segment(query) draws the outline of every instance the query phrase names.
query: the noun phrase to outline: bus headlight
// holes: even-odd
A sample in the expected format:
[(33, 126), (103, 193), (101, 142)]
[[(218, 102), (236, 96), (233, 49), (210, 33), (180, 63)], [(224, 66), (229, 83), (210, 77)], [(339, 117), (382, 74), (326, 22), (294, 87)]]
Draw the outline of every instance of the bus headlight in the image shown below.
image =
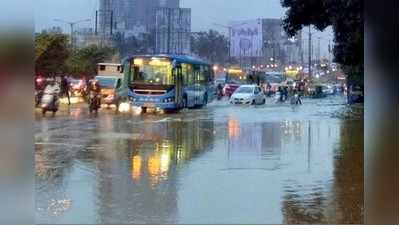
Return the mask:
[(130, 110), (130, 104), (128, 103), (121, 103), (118, 108), (119, 108), (119, 112), (123, 112), (121, 113), (125, 112), (129, 112)]
[(169, 97), (163, 100), (164, 103), (169, 103), (174, 101), (174, 97)]

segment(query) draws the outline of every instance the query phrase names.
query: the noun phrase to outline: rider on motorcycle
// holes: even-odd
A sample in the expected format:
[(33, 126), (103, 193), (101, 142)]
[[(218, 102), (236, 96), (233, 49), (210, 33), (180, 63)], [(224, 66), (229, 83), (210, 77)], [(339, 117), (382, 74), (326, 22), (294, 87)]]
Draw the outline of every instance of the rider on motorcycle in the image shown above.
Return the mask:
[(97, 97), (99, 101), (100, 97), (101, 89), (99, 84), (97, 80), (92, 80), (90, 81), (89, 82), (88, 88), (89, 98), (89, 105), (91, 100), (91, 98)]
[(48, 78), (48, 83), (44, 90), (45, 95), (46, 94), (50, 94), (54, 96), (54, 100), (52, 101), (56, 102), (58, 100), (58, 96), (60, 92), (60, 88), (55, 79), (51, 78), (49, 80)]

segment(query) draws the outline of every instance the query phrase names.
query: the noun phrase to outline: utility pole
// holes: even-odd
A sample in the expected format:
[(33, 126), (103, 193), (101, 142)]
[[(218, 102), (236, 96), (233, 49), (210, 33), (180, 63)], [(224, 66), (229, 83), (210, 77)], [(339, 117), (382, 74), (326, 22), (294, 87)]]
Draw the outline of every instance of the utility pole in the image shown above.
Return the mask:
[(74, 37), (74, 26), (79, 23), (86, 22), (92, 21), (90, 20), (92, 19), (88, 19), (76, 21), (74, 22), (66, 21), (58, 19), (54, 19), (54, 21), (65, 23), (70, 25), (70, 29), (71, 31), (70, 36), (71, 48), (74, 49), (75, 42)]
[(331, 40), (329, 40), (328, 48), (329, 60), (329, 64), (333, 63), (332, 62), (331, 57), (332, 48), (331, 47)]
[(321, 62), (321, 54), (320, 56), (321, 52), (320, 47), (320, 43), (321, 37), (318, 37), (318, 49), (317, 58), (319, 65)]
[(309, 75), (310, 80), (312, 76), (312, 68), (311, 70), (312, 62), (312, 38), (311, 27), (309, 24), (309, 29), (308, 34), (309, 38), (308, 49), (309, 52), (308, 57)]

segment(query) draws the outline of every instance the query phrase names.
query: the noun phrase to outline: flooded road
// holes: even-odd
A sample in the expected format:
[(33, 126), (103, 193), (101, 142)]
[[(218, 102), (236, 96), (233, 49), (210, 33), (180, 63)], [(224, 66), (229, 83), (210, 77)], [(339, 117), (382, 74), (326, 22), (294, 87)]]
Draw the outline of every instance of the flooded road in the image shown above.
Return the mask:
[(112, 110), (102, 110), (97, 117), (88, 115), (86, 106), (78, 105), (63, 111), (55, 117), (41, 118), (40, 113), (36, 115), (35, 129), (36, 195), (36, 223), (80, 224), (159, 223), (207, 224), (224, 223), (256, 224), (261, 223), (363, 223), (363, 119), (343, 119), (338, 116), (346, 108), (343, 97), (332, 97), (321, 100), (304, 100), (304, 105), (297, 107), (269, 103), (264, 106), (233, 106), (225, 102), (215, 102), (203, 109), (184, 111), (178, 114), (115, 115)]

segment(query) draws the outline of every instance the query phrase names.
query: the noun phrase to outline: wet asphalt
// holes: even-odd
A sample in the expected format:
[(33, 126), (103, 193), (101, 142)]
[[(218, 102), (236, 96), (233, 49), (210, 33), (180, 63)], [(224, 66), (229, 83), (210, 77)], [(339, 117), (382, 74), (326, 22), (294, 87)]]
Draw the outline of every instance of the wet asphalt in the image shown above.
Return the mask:
[(216, 101), (201, 109), (185, 110), (175, 114), (150, 113), (146, 114), (117, 113), (112, 109), (101, 109), (98, 115), (89, 115), (87, 106), (82, 102), (69, 106), (63, 105), (55, 117), (49, 115), (43, 118), (38, 109), (35, 115), (36, 211), (36, 223), (63, 224), (95, 224), (144, 223), (161, 224), (165, 223), (198, 224), (232, 223), (239, 224), (313, 223), (363, 223), (363, 117), (346, 118), (341, 114), (349, 109), (343, 96), (332, 96), (324, 99), (303, 99), (303, 105), (293, 107), (288, 104), (276, 104), (271, 98), (262, 106), (234, 106), (225, 101)]

